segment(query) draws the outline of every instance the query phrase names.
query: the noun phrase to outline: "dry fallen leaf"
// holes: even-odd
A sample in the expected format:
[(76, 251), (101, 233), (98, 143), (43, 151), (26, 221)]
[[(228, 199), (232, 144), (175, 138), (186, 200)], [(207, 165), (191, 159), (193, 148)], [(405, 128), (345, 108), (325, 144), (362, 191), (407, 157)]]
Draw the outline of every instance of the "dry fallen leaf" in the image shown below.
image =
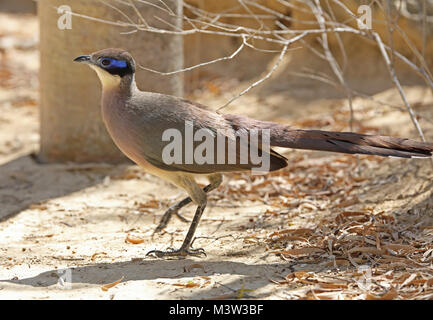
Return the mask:
[(275, 236), (280, 236), (290, 233), (288, 234), (296, 235), (311, 234), (315, 231), (314, 230), (305, 228), (300, 228), (296, 229), (287, 229), (278, 231), (273, 233), (269, 235), (269, 238), (271, 238)]
[(370, 253), (380, 255), (384, 253), (384, 251), (382, 250), (378, 250), (377, 248), (373, 247), (355, 247), (349, 250), (348, 249), (348, 253), (360, 252), (361, 253)]
[(174, 286), (190, 288), (196, 287), (200, 287), (200, 284), (192, 281), (188, 281), (186, 284), (182, 283), (176, 283), (172, 285)]
[(418, 250), (412, 246), (408, 245), (396, 244), (385, 244), (387, 245), (383, 245), (384, 250), (385, 249), (389, 249), (393, 251), (401, 251), (404, 253), (408, 253)]
[(288, 235), (283, 235), (281, 236), (270, 240), (274, 242), (281, 241), (299, 241), (308, 242), (308, 240), (306, 238), (298, 236)]
[(368, 299), (366, 300), (392, 300), (398, 297), (398, 293), (394, 287), (390, 287), (392, 288), (389, 290), (384, 294), (379, 296), (371, 293), (368, 293), (366, 298)]
[(336, 207), (341, 208), (348, 207), (356, 204), (359, 203), (359, 199), (357, 197), (353, 197), (353, 198), (348, 199), (341, 202), (337, 205), (336, 206)]
[(126, 243), (127, 242), (134, 244), (140, 244), (144, 242), (144, 239), (141, 239), (133, 236), (127, 235), (126, 239)]
[(107, 255), (107, 253), (105, 252), (96, 252), (98, 253), (94, 253), (91, 258), (92, 261), (94, 261), (97, 255)]
[(154, 200), (150, 200), (145, 203), (138, 203), (138, 208), (142, 209), (153, 208), (158, 209), (160, 205), (160, 201), (156, 200), (152, 199)]
[(347, 289), (348, 285), (347, 284), (331, 283), (320, 283), (320, 288), (325, 289)]
[(29, 207), (29, 209), (36, 210), (47, 210), (48, 206), (47, 208), (47, 205), (43, 204), (31, 204)]
[(107, 290), (115, 286), (120, 283), (123, 279), (124, 278), (123, 275), (120, 279), (112, 283), (106, 284), (101, 287), (102, 290), (105, 291), (109, 291)]
[(273, 251), (272, 253), (287, 255), (291, 255), (296, 256), (301, 255), (305, 255), (322, 252), (325, 252), (325, 250), (319, 248), (313, 247), (304, 247), (306, 248), (290, 249), (291, 250)]

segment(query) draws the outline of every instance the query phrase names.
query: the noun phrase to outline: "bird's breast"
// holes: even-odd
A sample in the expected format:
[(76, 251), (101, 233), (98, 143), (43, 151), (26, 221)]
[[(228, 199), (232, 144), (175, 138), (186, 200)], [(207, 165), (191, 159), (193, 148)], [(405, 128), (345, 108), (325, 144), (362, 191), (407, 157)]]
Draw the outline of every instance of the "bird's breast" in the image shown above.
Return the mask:
[(142, 132), (140, 132), (140, 126), (138, 122), (137, 116), (130, 112), (124, 102), (120, 99), (112, 95), (103, 96), (102, 103), (102, 117), (109, 134), (118, 148), (129, 158), (136, 163), (144, 167), (148, 166), (148, 162), (145, 159), (142, 152), (143, 147), (139, 144), (145, 143), (141, 138)]

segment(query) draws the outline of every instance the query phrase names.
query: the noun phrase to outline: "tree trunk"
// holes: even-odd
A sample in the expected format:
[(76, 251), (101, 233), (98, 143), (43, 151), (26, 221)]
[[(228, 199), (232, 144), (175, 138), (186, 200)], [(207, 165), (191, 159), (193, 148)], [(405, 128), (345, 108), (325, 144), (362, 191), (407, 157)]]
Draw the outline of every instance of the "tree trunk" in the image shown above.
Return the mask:
[[(84, 162), (121, 162), (126, 159), (116, 147), (107, 133), (100, 114), (101, 85), (94, 71), (72, 61), (76, 56), (90, 53), (108, 47), (119, 47), (127, 50), (134, 56), (137, 63), (159, 71), (170, 71), (182, 68), (183, 64), (182, 36), (151, 33), (142, 31), (131, 32), (136, 28), (116, 26), (74, 15), (75, 13), (113, 22), (123, 21), (129, 22), (127, 18), (116, 10), (97, 0), (76, 0), (72, 1), (56, 0), (38, 1), (38, 11), (40, 22), (40, 46), (41, 62), (40, 75), (41, 135), (40, 160), (47, 162), (61, 162), (65, 161)], [(180, 96), (184, 95), (182, 75), (162, 76), (137, 68), (136, 78), (138, 87), (142, 90), (158, 92)], [(154, 16), (160, 17), (172, 24), (181, 27), (181, 20), (167, 15), (161, 10), (144, 3), (133, 1), (140, 14), (149, 25), (166, 29), (171, 27), (157, 20)], [(143, 24), (140, 17), (127, 1), (122, 2), (109, 0), (105, 3), (115, 6), (136, 23)], [(164, 0), (175, 13), (182, 14), (182, 0)], [(72, 13), (70, 26), (64, 13), (58, 13), (57, 8), (65, 4), (69, 5)], [(150, 2), (161, 5), (159, 0), (146, 0)]]

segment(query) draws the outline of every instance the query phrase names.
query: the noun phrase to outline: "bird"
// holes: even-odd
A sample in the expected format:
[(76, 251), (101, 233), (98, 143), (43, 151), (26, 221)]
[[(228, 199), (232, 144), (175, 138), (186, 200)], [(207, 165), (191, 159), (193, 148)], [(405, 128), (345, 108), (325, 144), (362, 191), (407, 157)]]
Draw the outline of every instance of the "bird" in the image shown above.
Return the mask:
[[(101, 108), (102, 118), (109, 134), (116, 145), (125, 155), (146, 171), (186, 191), (189, 196), (171, 206), (165, 211), (154, 233), (163, 231), (174, 214), (184, 221), (188, 221), (178, 213), (181, 208), (192, 202), (197, 206), (196, 210), (182, 244), (178, 249), (152, 250), (146, 254), (162, 258), (194, 256), (206, 255), (204, 248), (192, 248), (194, 236), (207, 203), (207, 194), (221, 185), (224, 172), (252, 172), (263, 168), (263, 164), (258, 164), (247, 150), (256, 148), (262, 159), (268, 159), (268, 165), (265, 172), (278, 170), (288, 166), (288, 159), (273, 150), (272, 147), (326, 151), (350, 154), (362, 154), (403, 158), (427, 158), (432, 156), (433, 143), (416, 141), (410, 139), (376, 135), (368, 135), (349, 132), (338, 132), (300, 129), (284, 124), (254, 119), (241, 115), (218, 113), (201, 104), (179, 97), (159, 93), (142, 91), (138, 89), (135, 81), (136, 63), (132, 55), (124, 49), (116, 48), (108, 48), (89, 54), (76, 57), (73, 61), (87, 64), (96, 72), (102, 85)], [(213, 143), (202, 150), (194, 149), (194, 155), (188, 147), (200, 148), (200, 143), (209, 138)], [(195, 180), (200, 177), (206, 177), (209, 183), (202, 189)], [(175, 150), (182, 156), (175, 161), (171, 157)], [(201, 132), (201, 141), (189, 132)], [(174, 139), (178, 136), (172, 132), (178, 132), (184, 139)], [(222, 137), (223, 144), (218, 144), (218, 137)], [(174, 134), (167, 138), (167, 132)], [(170, 143), (172, 148), (166, 153)], [(203, 154), (206, 159), (211, 161), (203, 161)]]

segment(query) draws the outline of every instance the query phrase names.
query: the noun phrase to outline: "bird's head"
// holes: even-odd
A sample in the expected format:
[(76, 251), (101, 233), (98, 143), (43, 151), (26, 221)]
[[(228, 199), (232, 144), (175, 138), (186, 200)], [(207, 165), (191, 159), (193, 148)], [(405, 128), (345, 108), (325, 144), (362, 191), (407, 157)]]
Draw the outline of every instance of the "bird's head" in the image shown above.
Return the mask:
[(104, 89), (107, 89), (118, 86), (123, 82), (127, 84), (132, 82), (136, 68), (135, 62), (132, 56), (126, 51), (122, 49), (112, 48), (108, 48), (93, 53), (89, 55), (83, 55), (74, 59), (75, 62), (85, 63), (95, 70), (99, 77)]

